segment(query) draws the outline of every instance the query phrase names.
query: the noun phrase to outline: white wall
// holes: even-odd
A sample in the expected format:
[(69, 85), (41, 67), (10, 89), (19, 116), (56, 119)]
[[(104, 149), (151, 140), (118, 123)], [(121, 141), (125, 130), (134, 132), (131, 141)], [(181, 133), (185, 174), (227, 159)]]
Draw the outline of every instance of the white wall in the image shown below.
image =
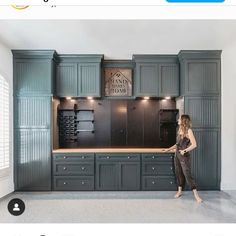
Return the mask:
[[(154, 20), (144, 21), (108, 20), (102, 21), (94, 20), (88, 21), (72, 20), (48, 21), (33, 20), (21, 21), (17, 20), (3, 21), (0, 20), (0, 38), (12, 49), (55, 49), (59, 53), (100, 53), (105, 54), (106, 58), (117, 59), (130, 59), (133, 54), (176, 54), (181, 50), (223, 50), (222, 57), (222, 173), (221, 189), (232, 189), (236, 190), (236, 155), (235, 151), (236, 143), (236, 40), (236, 20), (227, 21), (213, 20), (197, 20), (193, 21), (179, 20)], [(6, 70), (11, 79), (11, 65), (10, 52), (1, 48), (0, 53), (4, 58), (1, 70)], [(2, 55), (2, 51), (6, 52)]]
[[(13, 114), (13, 108), (12, 103), (13, 105), (12, 96), (12, 84), (13, 78), (12, 59), (12, 55), (10, 49), (0, 42), (0, 74), (8, 81), (11, 95), (10, 96), (10, 114)], [(13, 144), (13, 118), (11, 115), (10, 120), (10, 135), (11, 133), (10, 140), (10, 169), (9, 174), (3, 177), (0, 177), (0, 198), (8, 194), (14, 190), (13, 179), (13, 150), (12, 152), (13, 147), (12, 142)]]

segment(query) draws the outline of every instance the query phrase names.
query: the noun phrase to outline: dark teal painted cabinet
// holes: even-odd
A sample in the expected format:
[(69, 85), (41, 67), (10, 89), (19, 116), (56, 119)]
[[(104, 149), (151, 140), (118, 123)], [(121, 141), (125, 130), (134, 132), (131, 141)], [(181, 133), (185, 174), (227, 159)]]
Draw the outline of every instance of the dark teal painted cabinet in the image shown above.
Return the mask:
[(51, 120), (52, 96), (54, 89), (54, 81), (53, 79), (56, 60), (56, 53), (52, 50), (12, 50), (13, 56), (14, 92), (14, 174), (15, 190), (22, 190), (34, 191), (43, 190), (51, 190), (51, 160), (52, 138)]
[(135, 81), (136, 87), (135, 91), (135, 95), (138, 96), (147, 96), (154, 97), (158, 96), (159, 81), (158, 78), (158, 68), (156, 64), (146, 63), (137, 63), (136, 65), (136, 69), (135, 76), (136, 74)]
[(192, 171), (197, 183), (198, 189), (209, 190), (216, 190), (220, 189), (221, 173), (220, 175), (221, 163), (221, 142), (220, 138), (221, 126), (221, 80), (220, 76), (221, 66), (221, 51), (216, 51), (182, 51), (179, 53), (179, 57), (181, 68), (181, 94), (183, 97), (184, 113), (189, 114), (192, 119), (193, 129), (197, 143), (197, 148), (191, 152), (192, 154)]
[(133, 58), (136, 63), (135, 72), (134, 82), (135, 88), (135, 97), (142, 97), (146, 96), (153, 97), (164, 97), (168, 96), (175, 97), (179, 96), (179, 66), (178, 61), (176, 56), (150, 55), (134, 55)]
[(76, 97), (77, 95), (77, 88), (78, 84), (77, 79), (77, 64), (75, 63), (61, 63), (57, 66), (56, 77), (56, 95), (60, 97), (72, 96)]
[(221, 63), (220, 59), (221, 55), (221, 51), (181, 51), (179, 54), (179, 58), (181, 66), (181, 95), (191, 96), (196, 95), (202, 96), (203, 95), (220, 95), (220, 91), (221, 83), (220, 79), (221, 77)]
[(87, 96), (96, 97), (101, 97), (101, 63), (103, 56), (101, 55), (60, 55), (59, 60), (60, 62), (57, 67), (56, 82), (56, 95), (60, 97), (64, 97), (68, 96), (75, 97), (89, 97)]
[(173, 97), (178, 97), (179, 95), (179, 66), (178, 64), (174, 64), (168, 63), (170, 64), (159, 64), (159, 97), (164, 97), (168, 96)]
[(139, 154), (96, 154), (96, 190), (140, 190), (140, 159)]

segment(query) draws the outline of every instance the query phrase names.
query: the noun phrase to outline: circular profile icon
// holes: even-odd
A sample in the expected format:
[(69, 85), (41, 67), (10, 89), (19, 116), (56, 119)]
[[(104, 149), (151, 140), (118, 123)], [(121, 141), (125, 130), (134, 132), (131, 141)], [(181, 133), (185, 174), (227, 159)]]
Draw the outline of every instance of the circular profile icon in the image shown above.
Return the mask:
[(12, 199), (8, 204), (8, 209), (9, 213), (15, 216), (19, 216), (19, 215), (23, 214), (23, 213), (25, 210), (25, 206), (24, 202), (20, 199), (14, 198), (16, 199)]

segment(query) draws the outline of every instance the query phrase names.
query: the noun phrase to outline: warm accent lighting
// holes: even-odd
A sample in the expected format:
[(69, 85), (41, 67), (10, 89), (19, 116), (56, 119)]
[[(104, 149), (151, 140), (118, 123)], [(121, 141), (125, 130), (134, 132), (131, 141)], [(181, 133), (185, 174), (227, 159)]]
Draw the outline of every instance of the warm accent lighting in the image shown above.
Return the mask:
[(172, 97), (168, 96), (164, 98), (167, 100), (170, 100), (171, 98)]
[(144, 100), (149, 100), (151, 98), (146, 96), (145, 95)]
[(93, 97), (87, 97), (88, 100), (93, 100)]
[(66, 97), (66, 100), (71, 100), (71, 97)]

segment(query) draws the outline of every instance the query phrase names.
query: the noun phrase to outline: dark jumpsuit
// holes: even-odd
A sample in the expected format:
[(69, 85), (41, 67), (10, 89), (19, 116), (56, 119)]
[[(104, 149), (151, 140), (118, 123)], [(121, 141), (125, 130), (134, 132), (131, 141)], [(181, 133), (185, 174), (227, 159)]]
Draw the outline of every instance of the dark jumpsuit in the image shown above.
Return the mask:
[(179, 151), (182, 150), (186, 149), (189, 145), (190, 147), (190, 139), (186, 137), (182, 138), (181, 139), (179, 135), (177, 138), (176, 148), (176, 152), (174, 160), (175, 166), (175, 170), (177, 182), (177, 185), (182, 187), (183, 190), (185, 186), (185, 182), (187, 181), (187, 182), (191, 188), (191, 190), (196, 189), (196, 185), (194, 180), (191, 174), (191, 165), (190, 156), (189, 152), (188, 152), (183, 155), (181, 155)]

